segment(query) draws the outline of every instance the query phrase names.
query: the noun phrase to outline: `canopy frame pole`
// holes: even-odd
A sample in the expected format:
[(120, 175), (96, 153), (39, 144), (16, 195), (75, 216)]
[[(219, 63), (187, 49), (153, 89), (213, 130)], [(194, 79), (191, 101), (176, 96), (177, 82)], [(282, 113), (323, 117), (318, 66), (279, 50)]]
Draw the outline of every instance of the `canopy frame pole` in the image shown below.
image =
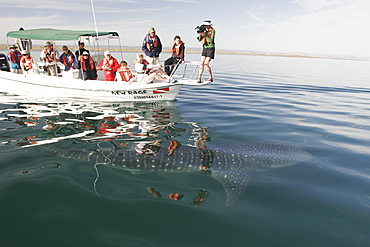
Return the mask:
[(97, 24), (95, 12), (93, 0), (91, 0), (91, 4), (93, 16), (94, 24), (95, 25), (96, 37), (97, 53), (98, 54), (100, 53), (99, 48), (99, 37)]
[(96, 34), (97, 36), (97, 40), (99, 36), (98, 34), (98, 30), (96, 18), (94, 7), (93, 0), (91, 0), (91, 4), (93, 16), (95, 28)]
[(119, 44), (120, 52), (121, 56), (121, 60), (123, 60), (123, 56), (122, 47), (121, 43), (120, 36), (118, 36)]

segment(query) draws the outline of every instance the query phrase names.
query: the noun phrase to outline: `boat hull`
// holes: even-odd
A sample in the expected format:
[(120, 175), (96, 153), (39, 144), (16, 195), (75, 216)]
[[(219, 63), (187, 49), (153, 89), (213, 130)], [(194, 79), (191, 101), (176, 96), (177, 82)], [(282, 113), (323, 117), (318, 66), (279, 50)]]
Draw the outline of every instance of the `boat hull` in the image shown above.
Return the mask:
[(120, 82), (89, 80), (85, 81), (78, 79), (59, 77), (55, 77), (38, 74), (33, 75), (13, 74), (9, 72), (0, 71), (0, 92), (14, 94), (24, 96), (30, 98), (36, 98), (40, 97), (53, 99), (70, 98), (88, 99), (97, 101), (110, 102), (139, 101), (173, 101), (184, 84), (180, 81), (176, 83), (163, 82), (148, 84), (138, 84), (124, 85)]

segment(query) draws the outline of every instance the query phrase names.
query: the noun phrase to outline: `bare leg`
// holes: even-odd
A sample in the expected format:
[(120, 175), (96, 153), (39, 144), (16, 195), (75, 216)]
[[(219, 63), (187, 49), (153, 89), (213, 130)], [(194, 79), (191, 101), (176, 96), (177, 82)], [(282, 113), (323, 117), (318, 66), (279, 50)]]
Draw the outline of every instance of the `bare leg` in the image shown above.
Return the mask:
[(213, 78), (211, 68), (209, 65), (209, 63), (210, 63), (212, 59), (208, 57), (206, 57), (204, 64), (205, 68), (206, 66), (207, 72), (208, 72), (210, 77), (209, 80), (212, 80)]
[(210, 77), (209, 80), (212, 80), (213, 78), (211, 68), (209, 65), (209, 63), (210, 63), (212, 59), (209, 57), (202, 56), (201, 59), (201, 64), (199, 70), (199, 76), (198, 83), (202, 82), (201, 81), (201, 78), (204, 71), (204, 69), (205, 67)]
[(203, 56), (201, 58), (201, 62), (199, 70), (199, 77), (198, 82), (201, 82), (202, 75), (204, 70), (204, 66), (206, 58), (207, 57)]

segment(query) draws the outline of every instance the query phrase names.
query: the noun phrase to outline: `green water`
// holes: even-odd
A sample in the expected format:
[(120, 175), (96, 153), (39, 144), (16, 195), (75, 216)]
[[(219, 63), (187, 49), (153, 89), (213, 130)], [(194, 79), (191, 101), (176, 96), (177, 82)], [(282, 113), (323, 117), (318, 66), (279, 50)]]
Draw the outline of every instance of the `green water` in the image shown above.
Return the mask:
[[(213, 63), (216, 81), (208, 86), (196, 90), (192, 87), (183, 88), (175, 104), (117, 104), (113, 105), (67, 102), (58, 105), (47, 103), (32, 105), (12, 96), (2, 96), (0, 108), (1, 159), (0, 164), (0, 246), (8, 247), (21, 246), (259, 246), (368, 246), (370, 225), (369, 221), (370, 135), (370, 95), (368, 62), (351, 61), (219, 55)], [(161, 150), (166, 150), (170, 140), (177, 140), (182, 148), (193, 145), (202, 131), (207, 130), (206, 143), (219, 145), (226, 144), (253, 143), (259, 141), (288, 141), (312, 155), (312, 159), (289, 166), (253, 173), (243, 197), (235, 204), (229, 207), (225, 206), (226, 192), (219, 181), (198, 171), (186, 173), (128, 171), (90, 161), (64, 157), (49, 152), (58, 145), (68, 148), (119, 150), (134, 147), (141, 142), (161, 139)], [(98, 135), (96, 130), (102, 123), (102, 119), (94, 120), (87, 118), (104, 114), (107, 110), (116, 111), (112, 114), (120, 124), (119, 135), (112, 136)], [(95, 132), (84, 137), (67, 139), (56, 143), (38, 145), (43, 141), (82, 132), (81, 121), (92, 126)], [(201, 206), (190, 205), (200, 189), (207, 189), (209, 195)], [(170, 200), (168, 193), (181, 192), (185, 197), (179, 201)], [(162, 198), (155, 198), (146, 190), (149, 185), (162, 194)], [(129, 114), (136, 114), (135, 119), (127, 120)], [(55, 123), (54, 129), (42, 128)], [(145, 124), (158, 127), (147, 130)]]

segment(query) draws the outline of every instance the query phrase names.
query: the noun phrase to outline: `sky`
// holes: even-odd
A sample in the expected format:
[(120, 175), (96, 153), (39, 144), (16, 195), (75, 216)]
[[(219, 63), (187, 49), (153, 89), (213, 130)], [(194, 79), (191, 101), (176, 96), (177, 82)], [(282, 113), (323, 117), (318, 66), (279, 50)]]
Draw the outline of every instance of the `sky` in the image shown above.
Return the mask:
[[(144, 37), (148, 31), (149, 27), (154, 27), (164, 46), (170, 46), (175, 35), (180, 35), (188, 48), (202, 47), (196, 39), (197, 34), (194, 28), (206, 19), (211, 19), (216, 31), (216, 49), (242, 50), (266, 52), (329, 54), (348, 55), (363, 57), (370, 57), (370, 0), (236, 0), (232, 1), (188, 0), (93, 0), (98, 31), (117, 31), (121, 37), (122, 46), (140, 46)], [(9, 1), (1, 1), (0, 6), (1, 11), (0, 22), (0, 43), (7, 43), (6, 32), (17, 30), (21, 27), (28, 29), (46, 27), (61, 29), (82, 30), (95, 30), (91, 4), (91, 0), (19, 0), (15, 2)]]

